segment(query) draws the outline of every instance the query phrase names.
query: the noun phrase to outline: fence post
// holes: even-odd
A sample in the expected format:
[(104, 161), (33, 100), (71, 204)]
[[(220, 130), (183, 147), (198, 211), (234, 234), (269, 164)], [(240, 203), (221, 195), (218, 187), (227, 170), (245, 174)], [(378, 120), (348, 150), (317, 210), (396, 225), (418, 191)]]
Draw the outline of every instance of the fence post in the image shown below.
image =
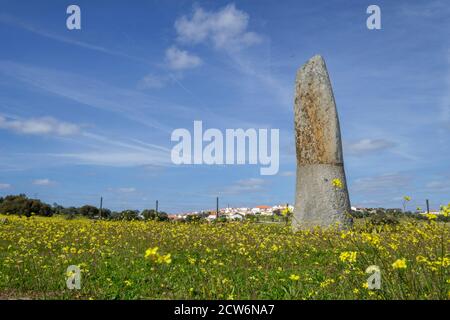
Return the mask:
[(103, 199), (101, 196), (100, 203), (100, 208), (99, 211), (100, 217), (101, 219), (103, 215), (102, 212), (103, 203)]
[(216, 197), (216, 219), (219, 218), (219, 197)]

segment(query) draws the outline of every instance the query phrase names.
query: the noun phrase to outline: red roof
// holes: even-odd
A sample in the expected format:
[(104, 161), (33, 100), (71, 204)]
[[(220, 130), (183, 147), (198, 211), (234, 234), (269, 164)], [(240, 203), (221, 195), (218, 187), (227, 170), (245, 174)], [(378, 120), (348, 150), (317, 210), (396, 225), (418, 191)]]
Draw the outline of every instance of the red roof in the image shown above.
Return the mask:
[(256, 208), (263, 209), (267, 209), (272, 208), (270, 206), (262, 205), (258, 206), (256, 206)]

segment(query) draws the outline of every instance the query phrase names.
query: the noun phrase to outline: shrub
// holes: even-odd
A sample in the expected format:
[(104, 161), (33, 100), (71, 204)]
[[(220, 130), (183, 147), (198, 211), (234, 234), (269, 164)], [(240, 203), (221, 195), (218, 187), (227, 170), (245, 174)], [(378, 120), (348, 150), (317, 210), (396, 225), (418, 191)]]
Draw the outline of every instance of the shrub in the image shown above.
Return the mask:
[(168, 214), (164, 212), (156, 212), (156, 210), (152, 209), (146, 209), (142, 211), (142, 216), (143, 216), (145, 220), (166, 221), (168, 220)]
[(44, 203), (37, 199), (31, 199), (27, 198), (23, 193), (19, 195), (12, 195), (6, 196), (0, 204), (0, 213), (17, 215), (21, 216), (22, 215), (29, 217), (32, 215), (47, 216), (52, 216), (53, 212), (52, 208), (47, 204)]
[(78, 210), (81, 215), (86, 216), (91, 218), (95, 216), (99, 215), (99, 209), (91, 205), (84, 205)]
[(396, 225), (400, 223), (399, 219), (395, 216), (391, 214), (389, 214), (377, 212), (370, 217), (369, 222), (370, 224), (375, 226), (386, 225)]
[(130, 221), (139, 219), (139, 211), (137, 210), (124, 210), (121, 212), (116, 214), (113, 218), (113, 219), (120, 220)]

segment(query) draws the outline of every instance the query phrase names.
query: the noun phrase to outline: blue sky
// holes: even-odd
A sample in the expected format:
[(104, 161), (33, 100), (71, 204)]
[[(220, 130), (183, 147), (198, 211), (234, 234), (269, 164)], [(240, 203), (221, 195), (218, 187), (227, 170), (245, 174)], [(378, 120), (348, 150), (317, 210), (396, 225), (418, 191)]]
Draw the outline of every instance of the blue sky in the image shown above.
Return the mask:
[[(220, 197), (222, 206), (251, 206), (261, 204), (293, 203), (295, 183), (295, 158), (293, 124), (293, 95), (296, 70), (313, 55), (319, 53), (325, 58), (333, 86), (341, 124), (345, 164), (352, 205), (371, 207), (400, 207), (404, 194), (413, 197), (409, 207), (423, 206), (427, 197), (434, 208), (450, 201), (450, 6), (444, 1), (276, 1), (139, 1), (132, 5), (125, 1), (18, 1), (0, 0), (0, 195), (22, 193), (65, 205), (98, 204), (101, 195), (107, 208), (116, 209), (153, 207), (158, 198), (161, 210), (176, 212), (214, 208), (216, 195)], [(205, 128), (280, 128), (280, 170), (276, 176), (261, 176), (256, 165), (194, 166), (174, 166), (170, 160), (170, 133), (177, 128), (192, 129), (194, 120), (202, 120)], [(71, 3), (81, 7), (82, 30), (67, 30), (66, 9)], [(368, 30), (366, 9), (372, 3), (381, 7), (382, 30)]]

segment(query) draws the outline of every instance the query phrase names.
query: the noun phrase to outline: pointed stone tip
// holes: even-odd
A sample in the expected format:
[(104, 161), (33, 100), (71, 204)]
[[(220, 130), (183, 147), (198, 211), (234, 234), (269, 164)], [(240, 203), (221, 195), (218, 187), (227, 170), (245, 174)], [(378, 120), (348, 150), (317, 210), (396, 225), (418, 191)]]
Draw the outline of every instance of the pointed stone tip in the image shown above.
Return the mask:
[(325, 61), (322, 55), (318, 54), (316, 54), (307, 61), (302, 67), (303, 68), (311, 66), (320, 65), (325, 65)]
[(311, 58), (308, 60), (306, 64), (314, 63), (315, 62), (319, 62), (320, 60), (320, 62), (324, 61), (324, 59), (322, 55), (318, 54), (315, 55)]
[(297, 74), (297, 78), (301, 76), (301, 74), (304, 74), (309, 73), (313, 70), (321, 70), (326, 69), (325, 62), (325, 61), (322, 55), (318, 54), (317, 54), (312, 57), (302, 66), (298, 69)]

